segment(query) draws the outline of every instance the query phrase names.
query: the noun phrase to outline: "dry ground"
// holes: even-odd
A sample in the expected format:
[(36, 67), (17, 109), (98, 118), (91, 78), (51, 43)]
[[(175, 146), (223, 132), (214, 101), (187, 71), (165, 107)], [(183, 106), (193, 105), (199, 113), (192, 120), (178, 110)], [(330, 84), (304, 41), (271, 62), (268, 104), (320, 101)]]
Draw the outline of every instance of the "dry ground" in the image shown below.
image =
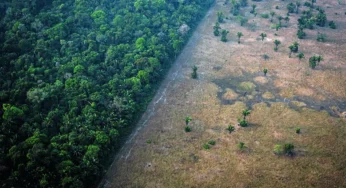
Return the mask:
[[(259, 14), (256, 18), (249, 13), (250, 6), (241, 10), (249, 19), (249, 23), (242, 28), (233, 16), (220, 26), (230, 31), (229, 42), (223, 44), (218, 37), (214, 37), (212, 28), (216, 20), (216, 11), (223, 11), (228, 17), (229, 7), (223, 6), (223, 0), (217, 2), (197, 29), (184, 51), (180, 56), (139, 123), (138, 128), (117, 156), (101, 186), (108, 187), (346, 187), (346, 122), (344, 118), (330, 116), (342, 115), (345, 110), (346, 89), (346, 5), (338, 5), (336, 0), (318, 0), (317, 5), (324, 7), (327, 13), (328, 19), (336, 22), (338, 29), (318, 28), (307, 32), (308, 38), (300, 41), (296, 36), (298, 15), (292, 13), (288, 27), (276, 31), (270, 28), (270, 20), (259, 17), (261, 13), (268, 13), (273, 10), (278, 14), (285, 16), (287, 1), (270, 0), (256, 3)], [(230, 124), (236, 125), (242, 110), (248, 106), (253, 110), (249, 118), (250, 126), (245, 128), (236, 126), (236, 131), (230, 134), (225, 129)], [(294, 143), (296, 153), (296, 157), (277, 156), (273, 154), (274, 144)], [(300, 62), (297, 58), (288, 58), (289, 47), (295, 41), (299, 42), (301, 51), (307, 57)], [(308, 58), (316, 54), (322, 55), (325, 60), (313, 71), (308, 66)], [(242, 85), (237, 77), (255, 86), (244, 95), (234, 84)], [(191, 124), (192, 132), (184, 133), (185, 115), (193, 118)], [(317, 31), (327, 34), (328, 38), (325, 43), (316, 42)], [(195, 80), (190, 78), (192, 65), (197, 65), (199, 77)], [(202, 146), (210, 140), (216, 140), (216, 145), (205, 151)], [(282, 42), (277, 53), (273, 51), (275, 38)], [(244, 142), (247, 148), (241, 152), (237, 147), (238, 142)], [(237, 44), (236, 32), (243, 32), (241, 44)], [(258, 35), (264, 31), (268, 36), (263, 43)], [(263, 67), (269, 69), (267, 77), (262, 76)], [(302, 134), (295, 134), (295, 127), (301, 127)], [(262, 58), (263, 53), (269, 56), (268, 61)], [(275, 10), (277, 4), (281, 9)]]

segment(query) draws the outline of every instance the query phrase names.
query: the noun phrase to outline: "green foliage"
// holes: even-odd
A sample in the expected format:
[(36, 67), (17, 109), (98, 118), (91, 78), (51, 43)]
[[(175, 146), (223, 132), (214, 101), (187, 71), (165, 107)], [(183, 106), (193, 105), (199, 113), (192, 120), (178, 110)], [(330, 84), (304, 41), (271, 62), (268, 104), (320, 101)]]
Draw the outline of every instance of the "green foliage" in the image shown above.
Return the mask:
[(227, 36), (229, 32), (229, 31), (226, 30), (222, 30), (221, 35), (221, 41), (223, 42), (227, 42), (228, 41)]
[(305, 57), (304, 52), (303, 54), (302, 52), (297, 55), (297, 56), (299, 59), (300, 60), (304, 58)]
[(213, 31), (214, 35), (215, 36), (219, 36), (220, 34), (219, 28), (220, 30), (221, 28), (219, 22), (216, 22), (214, 28), (213, 26), (214, 32)]
[(330, 21), (329, 23), (329, 27), (332, 29), (336, 29), (336, 25), (334, 21)]
[(299, 39), (303, 39), (306, 35), (306, 34), (303, 30), (303, 28), (300, 28), (299, 30), (298, 28), (297, 35)]
[(147, 140), (146, 141), (147, 144), (151, 144), (152, 142), (153, 141), (149, 139)]
[(235, 127), (234, 126), (230, 124), (227, 128), (226, 130), (230, 131), (228, 132), (231, 133), (235, 131)]
[(240, 23), (241, 27), (242, 26), (248, 22), (248, 19), (245, 17), (239, 16), (238, 14), (237, 19)]
[(2, 118), (5, 120), (14, 120), (18, 118), (20, 118), (24, 116), (24, 114), (23, 110), (20, 109), (16, 107), (9, 104), (3, 104), (2, 107), (3, 105), (4, 114), (3, 112)]
[(267, 72), (268, 74), (268, 69), (264, 68), (266, 69), (263, 69), (264, 76), (266, 76)]
[(266, 36), (267, 38), (267, 34), (265, 33), (262, 33), (260, 34), (261, 38), (262, 42)]
[(252, 8), (250, 12), (250, 13), (254, 14), (256, 11), (255, 10), (257, 6), (256, 4), (252, 4), (251, 6)]
[(291, 46), (289, 46), (290, 51), (290, 55), (291, 57), (291, 53), (297, 53), (299, 49), (299, 43), (298, 42), (294, 42)]
[(322, 10), (320, 10), (316, 17), (316, 24), (321, 27), (324, 27), (327, 21), (327, 17), (324, 11)]
[(245, 143), (241, 142), (240, 141), (237, 145), (237, 147), (241, 150), (245, 149), (246, 148)]
[(326, 34), (318, 33), (317, 35), (317, 39), (315, 39), (319, 42), (325, 42), (327, 37), (327, 35)]
[(185, 122), (187, 126), (189, 123), (190, 121), (191, 123), (192, 119), (190, 116), (186, 116), (185, 118)]
[(238, 40), (238, 44), (240, 44), (240, 39), (243, 35), (243, 33), (242, 32), (238, 32), (237, 34)]
[(269, 18), (269, 14), (265, 13), (264, 13), (260, 15), (262, 16), (260, 17), (267, 19)]
[(298, 126), (296, 129), (296, 133), (299, 134), (301, 133), (301, 130)]
[(192, 130), (190, 126), (185, 126), (184, 130), (186, 131), (184, 132), (191, 132)]
[(192, 68), (193, 72), (192, 71), (191, 76), (193, 79), (197, 79), (198, 75), (197, 73), (198, 67), (194, 65)]
[(215, 145), (216, 143), (216, 141), (215, 140), (211, 140), (207, 143), (210, 145)]
[(282, 42), (278, 40), (274, 40), (275, 48), (274, 46), (274, 51), (278, 51), (278, 47), (281, 43)]
[(313, 56), (309, 58), (309, 65), (313, 70), (318, 64), (319, 63), (323, 60), (323, 57), (321, 56)]
[(217, 12), (218, 21), (219, 23), (223, 23), (224, 21), (224, 16), (223, 12), (219, 11), (220, 12)]
[(203, 148), (206, 150), (209, 150), (210, 149), (210, 145), (208, 144), (203, 144)]
[(274, 146), (274, 151), (273, 149), (274, 154), (278, 155), (282, 155), (284, 154), (290, 156), (294, 154), (294, 145), (290, 143), (287, 143), (283, 145), (279, 144), (278, 144)]
[(238, 120), (239, 125), (242, 127), (247, 127), (248, 126), (248, 122), (244, 119), (240, 120)]
[(296, 4), (292, 2), (288, 4), (287, 7), (288, 13), (295, 13), (297, 8)]
[(188, 29), (195, 27), (213, 1), (209, 0), (169, 1), (157, 0), (153, 1), (139, 0), (114, 1), (110, 0), (95, 1), (91, 0), (17, 1), (6, 0), (0, 4), (1, 23), (0, 46), (1, 75), (0, 80), (1, 116), (0, 125), (1, 187), (95, 187), (102, 177), (112, 156), (121, 143), (118, 138), (128, 135), (153, 95), (154, 90), (173, 61), (183, 48), (189, 37)]

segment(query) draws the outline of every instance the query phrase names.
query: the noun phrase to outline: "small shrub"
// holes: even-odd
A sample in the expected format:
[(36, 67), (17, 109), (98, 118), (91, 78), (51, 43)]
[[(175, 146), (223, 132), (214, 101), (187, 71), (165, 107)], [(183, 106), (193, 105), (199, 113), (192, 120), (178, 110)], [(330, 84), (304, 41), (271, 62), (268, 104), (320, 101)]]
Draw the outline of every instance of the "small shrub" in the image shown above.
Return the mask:
[(203, 144), (203, 148), (206, 150), (209, 150), (210, 148), (211, 147), (207, 144)]
[(186, 116), (185, 118), (185, 122), (187, 126), (189, 123), (190, 121), (191, 123), (192, 119), (190, 116)]
[(235, 127), (234, 126), (230, 124), (226, 130), (230, 131), (228, 132), (231, 133), (235, 131)]
[(190, 126), (185, 126), (184, 130), (186, 131), (184, 132), (191, 132), (192, 130)]
[(274, 151), (273, 149), (274, 154), (278, 155), (282, 155), (284, 153), (284, 149), (282, 145), (278, 144), (274, 146)]
[(245, 144), (243, 142), (239, 142), (238, 145), (237, 145), (240, 150), (243, 150), (245, 148)]
[(332, 29), (336, 29), (336, 25), (334, 21), (330, 21), (329, 23), (329, 27)]
[(299, 128), (300, 127), (296, 128), (296, 133), (299, 134), (301, 133), (301, 129)]
[(326, 36), (327, 38), (326, 34), (318, 33), (317, 40), (319, 42), (325, 42), (326, 40)]
[(147, 144), (151, 144), (152, 142), (152, 140), (148, 139), (146, 142)]
[(193, 79), (197, 79), (198, 76), (197, 73), (198, 68), (195, 66), (193, 66), (192, 70), (193, 68), (193, 73), (192, 71), (191, 76)]
[(263, 60), (268, 60), (269, 58), (270, 57), (266, 54), (264, 54), (261, 56), (265, 59)]
[(215, 145), (216, 143), (216, 141), (212, 140), (211, 140), (207, 143), (210, 145)]
[(267, 19), (269, 18), (269, 14), (265, 13), (266, 14), (261, 14), (261, 17)]
[(268, 69), (264, 68), (266, 69), (263, 69), (264, 76), (266, 76), (266, 75), (268, 71)]
[(239, 121), (239, 125), (242, 127), (247, 127), (248, 126), (248, 122), (246, 120), (242, 119), (243, 120), (237, 120)]

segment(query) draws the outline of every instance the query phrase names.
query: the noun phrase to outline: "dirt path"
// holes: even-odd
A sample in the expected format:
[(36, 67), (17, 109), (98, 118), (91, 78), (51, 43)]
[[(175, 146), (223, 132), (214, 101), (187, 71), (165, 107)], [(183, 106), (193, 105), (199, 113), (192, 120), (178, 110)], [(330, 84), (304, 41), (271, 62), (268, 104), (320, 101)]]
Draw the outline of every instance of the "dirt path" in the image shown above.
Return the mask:
[[(237, 19), (229, 14), (229, 6), (223, 6), (224, 0), (218, 0), (215, 6), (211, 8), (194, 33), (175, 63), (139, 122), (138, 126), (116, 157), (100, 187), (261, 187), (346, 187), (346, 163), (344, 159), (346, 152), (346, 122), (342, 119), (333, 117), (346, 110), (346, 77), (345, 44), (346, 39), (345, 6), (338, 6), (334, 1), (320, 0), (317, 5), (331, 8), (326, 9), (328, 19), (335, 20), (339, 29), (335, 30), (324, 28), (308, 31), (308, 39), (298, 40), (296, 35), (298, 15), (292, 14), (288, 26), (276, 31), (270, 28), (271, 22), (258, 16), (262, 13), (268, 13), (273, 10), (279, 15), (285, 15), (288, 1), (278, 1), (270, 0), (256, 3), (259, 14), (256, 18), (248, 13), (252, 7), (242, 8), (241, 14), (249, 19), (245, 27), (240, 27)], [(221, 42), (219, 37), (213, 36), (213, 26), (216, 20), (216, 11), (222, 11), (229, 17), (221, 27), (230, 31), (228, 43)], [(277, 157), (272, 151), (275, 144), (294, 143), (296, 152), (296, 158)], [(244, 128), (235, 125), (236, 131), (231, 134), (225, 130), (229, 124), (236, 125), (242, 111), (247, 108), (253, 109), (248, 119), (251, 126)], [(300, 42), (300, 51), (305, 53), (306, 58), (300, 63), (296, 57), (288, 58), (288, 47), (295, 41)], [(308, 57), (319, 53), (326, 58), (315, 71), (308, 67)], [(329, 35), (326, 43), (318, 43), (314, 38), (319, 30)], [(193, 120), (190, 124), (192, 132), (184, 133), (185, 116), (191, 116)], [(198, 67), (198, 80), (191, 79), (191, 69), (194, 64)], [(217, 144), (206, 151), (202, 146), (212, 139)], [(273, 51), (273, 43), (275, 39), (281, 40), (278, 53)], [(237, 43), (236, 32), (243, 32), (241, 44)], [(244, 142), (247, 148), (241, 151), (237, 147), (238, 142)], [(267, 33), (267, 38), (262, 42), (258, 35), (263, 32)], [(268, 75), (264, 77), (262, 71), (264, 67), (269, 69)], [(301, 128), (301, 134), (294, 133), (297, 127)], [(262, 59), (264, 54), (269, 56), (268, 60)]]

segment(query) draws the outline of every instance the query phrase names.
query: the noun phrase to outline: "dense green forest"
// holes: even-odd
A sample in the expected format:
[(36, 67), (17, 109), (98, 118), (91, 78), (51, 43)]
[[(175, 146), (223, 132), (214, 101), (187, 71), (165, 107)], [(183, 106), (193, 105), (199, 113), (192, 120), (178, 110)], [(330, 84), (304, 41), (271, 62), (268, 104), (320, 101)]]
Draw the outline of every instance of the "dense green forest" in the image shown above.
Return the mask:
[(103, 175), (115, 150), (119, 145), (119, 139), (132, 127), (150, 99), (158, 82), (162, 79), (163, 75), (187, 41), (191, 32), (213, 2), (213, 0), (27, 0), (1, 0), (0, 5), (0, 102), (1, 106), (0, 113), (0, 187), (94, 187)]

